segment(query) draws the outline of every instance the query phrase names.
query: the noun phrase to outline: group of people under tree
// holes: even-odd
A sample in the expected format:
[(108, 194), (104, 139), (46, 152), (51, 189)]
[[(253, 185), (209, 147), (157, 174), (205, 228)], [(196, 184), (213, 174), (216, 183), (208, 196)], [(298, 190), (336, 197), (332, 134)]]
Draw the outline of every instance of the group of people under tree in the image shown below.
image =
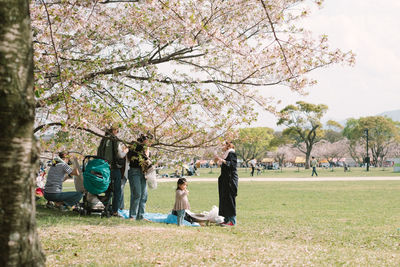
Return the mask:
[[(129, 219), (142, 220), (145, 213), (145, 208), (148, 196), (145, 172), (152, 164), (149, 153), (149, 149), (151, 137), (141, 134), (133, 144), (128, 147), (121, 143), (116, 136), (119, 130), (118, 127), (110, 127), (102, 139), (97, 151), (97, 155), (108, 162), (110, 166), (110, 178), (113, 182), (113, 191), (111, 211), (113, 216), (118, 216), (118, 210), (124, 208), (124, 198), (123, 193), (126, 180), (129, 180), (130, 190), (130, 196)], [(238, 188), (237, 157), (232, 142), (226, 141), (223, 148), (224, 155), (221, 157), (216, 154), (214, 159), (221, 167), (221, 174), (218, 179), (219, 205), (219, 215), (224, 217), (224, 221), (221, 225), (227, 225), (231, 226), (236, 225), (236, 199)], [(62, 192), (62, 185), (68, 175), (78, 176), (80, 171), (78, 168), (71, 168), (69, 165), (70, 158), (68, 154), (64, 152), (59, 152), (59, 161), (53, 163), (49, 170), (44, 192), (44, 197), (49, 201), (53, 201), (63, 209), (71, 209), (79, 203), (82, 197), (82, 192)], [(173, 210), (178, 212), (178, 224), (181, 224), (182, 214), (182, 210), (189, 209), (189, 203), (187, 199), (188, 194), (187, 185), (187, 181), (179, 179), (178, 182), (175, 204)]]
[[(149, 153), (150, 137), (142, 134), (129, 148), (119, 142), (116, 137), (119, 131), (117, 127), (112, 127), (106, 134), (106, 136), (101, 140), (97, 155), (107, 160), (110, 164), (110, 178), (114, 183), (112, 205), (112, 213), (114, 216), (118, 216), (118, 209), (123, 208), (123, 194), (126, 177), (129, 182), (131, 194), (130, 195), (130, 199), (129, 218), (139, 220), (143, 219), (143, 215), (145, 212), (145, 207), (147, 200), (147, 186), (144, 174), (151, 165), (151, 162)], [(129, 165), (129, 169), (126, 176), (127, 165)]]
[[(118, 209), (123, 208), (123, 193), (126, 180), (129, 180), (131, 190), (129, 218), (141, 220), (145, 211), (145, 207), (147, 199), (147, 187), (144, 173), (151, 165), (148, 146), (150, 138), (145, 135), (141, 135), (129, 148), (119, 142), (116, 136), (119, 130), (118, 127), (112, 127), (106, 131), (104, 138), (103, 136), (97, 151), (97, 155), (107, 161), (110, 166), (110, 178), (113, 182), (113, 192), (111, 212), (113, 216), (118, 216)], [(70, 160), (69, 154), (63, 152), (59, 152), (59, 162), (54, 162), (49, 171), (44, 191), (44, 197), (49, 201), (53, 201), (63, 209), (72, 208), (78, 204), (82, 197), (82, 192), (62, 192), (62, 185), (65, 180), (66, 175), (71, 175), (78, 176), (80, 171), (76, 168), (72, 169), (68, 164)], [(126, 165), (129, 165), (129, 171), (125, 174), (128, 169)]]

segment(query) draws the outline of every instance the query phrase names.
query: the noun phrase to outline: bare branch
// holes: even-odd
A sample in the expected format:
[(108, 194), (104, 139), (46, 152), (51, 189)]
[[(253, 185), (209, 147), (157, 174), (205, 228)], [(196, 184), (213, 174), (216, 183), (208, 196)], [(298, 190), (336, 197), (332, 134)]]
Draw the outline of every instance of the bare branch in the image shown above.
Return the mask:
[(58, 54), (54, 39), (52, 25), (50, 18), (49, 12), (48, 11), (47, 6), (44, 0), (42, 0), (42, 2), (44, 6), (46, 12), (47, 18), (49, 25), (50, 34), (52, 46), (54, 50), (56, 63), (58, 71), (58, 75), (60, 80), (63, 98), (64, 98), (67, 116), (69, 113), (68, 100), (66, 94), (65, 89), (63, 85), (63, 81), (61, 75), (61, 67), (59, 61)]
[(98, 2), (101, 4), (119, 3), (132, 3), (139, 2), (139, 0), (105, 0), (102, 2)]
[(291, 77), (295, 77), (295, 76), (292, 71), (288, 62), (285, 51), (278, 37), (277, 37), (274, 25), (274, 23), (273, 23), (266, 6), (263, 0), (260, 0), (264, 9), (273, 33), (274, 37), (280, 48), (285, 61), (285, 63), (291, 75)]

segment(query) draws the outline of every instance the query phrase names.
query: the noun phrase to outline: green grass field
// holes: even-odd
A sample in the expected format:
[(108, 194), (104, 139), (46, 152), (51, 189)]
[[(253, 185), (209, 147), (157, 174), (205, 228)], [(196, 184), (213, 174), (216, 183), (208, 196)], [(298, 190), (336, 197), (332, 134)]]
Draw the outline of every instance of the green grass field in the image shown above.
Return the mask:
[[(205, 227), (185, 227), (145, 222), (138, 222), (117, 218), (106, 219), (95, 216), (80, 217), (77, 213), (45, 209), (39, 202), (37, 210), (37, 218), (41, 242), (47, 257), (47, 266), (251, 266), (400, 266), (400, 181), (359, 181), (355, 182), (240, 182), (237, 201), (238, 225), (232, 228), (226, 228), (213, 225)], [(218, 205), (217, 184), (212, 182), (194, 182), (189, 184), (191, 208), (193, 212), (209, 211), (213, 205)], [(147, 206), (147, 212), (168, 213), (174, 204), (175, 182), (159, 183), (157, 190), (150, 190)], [(127, 185), (124, 193), (129, 197)], [(125, 203), (129, 206), (126, 196)]]
[[(400, 173), (395, 173), (392, 168), (375, 168), (371, 167), (368, 173), (365, 168), (350, 168), (350, 171), (344, 172), (344, 168), (337, 167), (332, 170), (324, 168), (317, 168), (318, 175), (321, 177), (362, 177), (393, 176), (400, 176)], [(255, 171), (254, 177), (259, 177), (289, 178), (299, 177), (297, 178), (310, 177), (311, 175), (311, 169), (307, 170), (303, 168), (291, 167), (293, 168), (283, 168), (283, 170), (264, 170), (259, 174)], [(218, 177), (220, 173), (220, 168), (201, 168), (198, 170), (199, 176), (197, 177)], [(238, 171), (239, 178), (242, 177), (250, 177), (251, 168), (239, 168)], [(173, 170), (161, 170), (159, 174), (168, 174), (173, 173)]]

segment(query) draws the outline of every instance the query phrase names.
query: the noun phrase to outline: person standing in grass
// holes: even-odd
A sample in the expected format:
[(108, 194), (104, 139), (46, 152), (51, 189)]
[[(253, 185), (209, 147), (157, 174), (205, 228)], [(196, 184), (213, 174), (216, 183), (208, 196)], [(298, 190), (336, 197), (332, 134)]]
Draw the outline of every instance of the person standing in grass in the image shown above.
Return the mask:
[(251, 167), (251, 176), (254, 176), (254, 173), (256, 165), (256, 161), (257, 160), (253, 159), (252, 160), (251, 159), (249, 163)]
[(110, 178), (113, 182), (112, 212), (112, 216), (118, 216), (118, 210), (120, 206), (121, 202), (121, 177), (122, 179), (121, 169), (125, 163), (125, 156), (127, 152), (127, 148), (122, 145), (117, 139), (117, 135), (119, 132), (119, 126), (115, 125), (105, 131), (105, 137), (103, 137), (98, 148), (97, 152), (97, 156), (101, 157), (106, 160), (107, 160), (110, 165)]
[(314, 156), (312, 156), (311, 164), (312, 170), (312, 176), (314, 176), (314, 173), (317, 177), (318, 175), (316, 171), (317, 163), (317, 162)]
[(146, 171), (151, 167), (151, 162), (149, 157), (149, 153), (150, 137), (142, 134), (137, 140), (130, 148), (127, 156), (130, 163), (129, 164), (128, 178), (131, 192), (130, 197), (130, 201), (129, 218), (135, 220), (142, 220), (145, 212), (145, 208), (148, 196), (147, 187), (145, 176)]
[(215, 161), (221, 165), (221, 174), (218, 179), (219, 203), (219, 215), (224, 217), (224, 223), (220, 224), (223, 226), (232, 226), (236, 225), (236, 199), (238, 188), (237, 158), (232, 142), (226, 141), (223, 148), (224, 154), (222, 158), (215, 155)]
[(183, 222), (185, 214), (185, 210), (190, 209), (189, 201), (188, 200), (189, 190), (187, 190), (187, 180), (184, 178), (179, 178), (177, 182), (177, 186), (175, 200), (173, 211), (176, 211), (177, 215), (177, 225), (179, 226), (183, 226)]

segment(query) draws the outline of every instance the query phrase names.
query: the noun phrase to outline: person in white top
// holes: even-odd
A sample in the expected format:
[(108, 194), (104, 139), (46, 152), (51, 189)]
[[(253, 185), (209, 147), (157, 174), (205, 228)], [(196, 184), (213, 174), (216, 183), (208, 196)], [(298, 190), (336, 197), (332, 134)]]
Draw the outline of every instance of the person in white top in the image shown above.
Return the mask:
[(251, 171), (251, 176), (254, 176), (254, 173), (256, 165), (256, 161), (257, 160), (254, 159), (250, 160), (249, 164), (250, 164), (252, 170)]

